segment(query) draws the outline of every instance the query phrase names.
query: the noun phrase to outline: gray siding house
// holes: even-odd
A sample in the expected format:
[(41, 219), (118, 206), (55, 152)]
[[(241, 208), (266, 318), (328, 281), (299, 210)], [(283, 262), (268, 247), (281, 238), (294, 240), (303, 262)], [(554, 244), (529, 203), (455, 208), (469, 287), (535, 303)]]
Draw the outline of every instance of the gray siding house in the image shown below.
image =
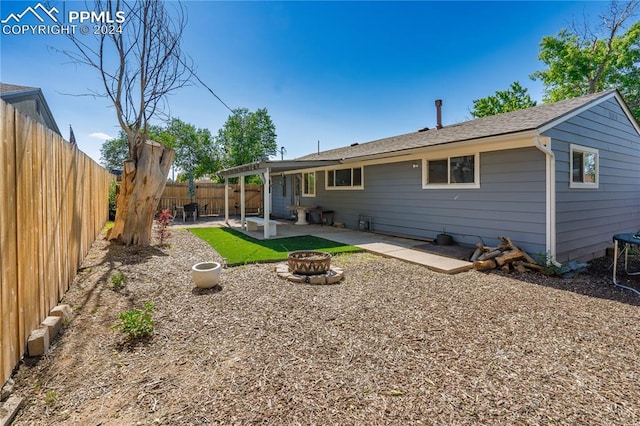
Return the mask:
[(614, 234), (640, 230), (640, 128), (618, 91), (612, 90), (578, 98), (465, 122), (326, 151), (286, 161), (265, 161), (224, 170), (221, 174), (227, 178), (251, 174), (261, 174), (271, 183), (270, 191), (265, 184), (265, 209), (275, 218), (291, 218), (293, 205), (315, 206), (334, 211), (334, 220), (344, 223), (346, 227), (402, 236), (431, 239), (444, 232), (451, 235), (457, 243), (472, 245), (478, 242), (496, 245), (498, 236), (508, 236), (531, 254), (547, 254), (561, 263), (573, 260), (586, 260), (603, 255)]
[(59, 135), (62, 136), (49, 107), (40, 88), (34, 87), (16, 85), (4, 83), (0, 83), (0, 98), (15, 107), (19, 111), (45, 126)]

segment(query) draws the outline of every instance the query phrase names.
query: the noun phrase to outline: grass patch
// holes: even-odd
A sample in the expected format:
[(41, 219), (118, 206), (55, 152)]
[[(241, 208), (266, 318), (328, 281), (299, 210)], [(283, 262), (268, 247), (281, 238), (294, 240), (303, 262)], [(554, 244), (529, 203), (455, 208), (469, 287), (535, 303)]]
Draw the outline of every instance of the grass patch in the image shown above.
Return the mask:
[(285, 260), (289, 252), (299, 250), (317, 250), (333, 254), (361, 252), (360, 248), (312, 236), (303, 236), (265, 240), (258, 240), (234, 229), (226, 228), (192, 228), (188, 230), (211, 245), (222, 257), (227, 259), (227, 265), (232, 266), (253, 263), (269, 262)]

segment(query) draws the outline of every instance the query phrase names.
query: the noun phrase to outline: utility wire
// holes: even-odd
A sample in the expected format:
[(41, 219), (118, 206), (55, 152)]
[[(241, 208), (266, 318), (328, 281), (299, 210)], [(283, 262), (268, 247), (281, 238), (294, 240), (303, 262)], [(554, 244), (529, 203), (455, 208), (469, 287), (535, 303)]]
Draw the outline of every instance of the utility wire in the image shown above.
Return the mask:
[(178, 59), (183, 66), (188, 70), (191, 72), (191, 73), (203, 87), (207, 89), (215, 98), (231, 112), (234, 113), (234, 110), (227, 105), (208, 85), (201, 80), (192, 67), (187, 65), (182, 57), (183, 56), (178, 56)]
[(204, 88), (205, 88), (223, 105), (231, 112), (234, 113), (233, 109), (228, 106), (210, 87), (201, 80), (195, 72), (193, 72), (193, 75)]

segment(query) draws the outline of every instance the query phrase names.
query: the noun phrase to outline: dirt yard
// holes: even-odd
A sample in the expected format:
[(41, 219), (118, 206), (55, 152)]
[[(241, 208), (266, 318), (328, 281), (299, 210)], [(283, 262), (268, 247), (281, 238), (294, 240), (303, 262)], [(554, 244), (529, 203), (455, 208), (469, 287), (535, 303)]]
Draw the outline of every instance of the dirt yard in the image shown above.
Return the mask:
[[(203, 260), (219, 260), (218, 254), (186, 230), (175, 231), (168, 248), (129, 248), (112, 246), (101, 239), (94, 244), (64, 302), (72, 306), (75, 314), (44, 358), (23, 360), (14, 376), (14, 394), (25, 398), (14, 425), (252, 424), (281, 425), (453, 425), (640, 425), (640, 296), (612, 287), (606, 259), (596, 263), (591, 273), (568, 280), (552, 279), (538, 274), (506, 275), (473, 271), (451, 276), (431, 272), (423, 267), (367, 254), (345, 255), (332, 260), (345, 269), (346, 278), (338, 285), (318, 286), (296, 284), (277, 278), (272, 265), (251, 265), (225, 270), (220, 286), (210, 290), (196, 290), (190, 279), (190, 266)], [(130, 346), (121, 333), (111, 329), (121, 312), (142, 307), (148, 301), (155, 303), (155, 332), (151, 339)], [(108, 278), (119, 270), (127, 279), (121, 289), (115, 289)]]

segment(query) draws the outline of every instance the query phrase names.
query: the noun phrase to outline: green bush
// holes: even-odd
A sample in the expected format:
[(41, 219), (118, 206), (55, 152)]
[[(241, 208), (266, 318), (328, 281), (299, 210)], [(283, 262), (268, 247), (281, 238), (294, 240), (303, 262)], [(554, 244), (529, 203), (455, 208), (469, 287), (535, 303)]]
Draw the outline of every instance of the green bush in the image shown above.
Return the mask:
[(148, 337), (152, 335), (154, 331), (154, 326), (152, 317), (154, 304), (150, 302), (146, 302), (143, 310), (137, 309), (121, 313), (119, 317), (119, 322), (112, 326), (112, 329), (120, 330), (123, 334), (126, 334), (129, 340), (136, 340)]
[(113, 286), (113, 290), (119, 291), (122, 287), (123, 285), (126, 281), (126, 277), (124, 273), (120, 271), (117, 271), (110, 276), (110, 280)]

